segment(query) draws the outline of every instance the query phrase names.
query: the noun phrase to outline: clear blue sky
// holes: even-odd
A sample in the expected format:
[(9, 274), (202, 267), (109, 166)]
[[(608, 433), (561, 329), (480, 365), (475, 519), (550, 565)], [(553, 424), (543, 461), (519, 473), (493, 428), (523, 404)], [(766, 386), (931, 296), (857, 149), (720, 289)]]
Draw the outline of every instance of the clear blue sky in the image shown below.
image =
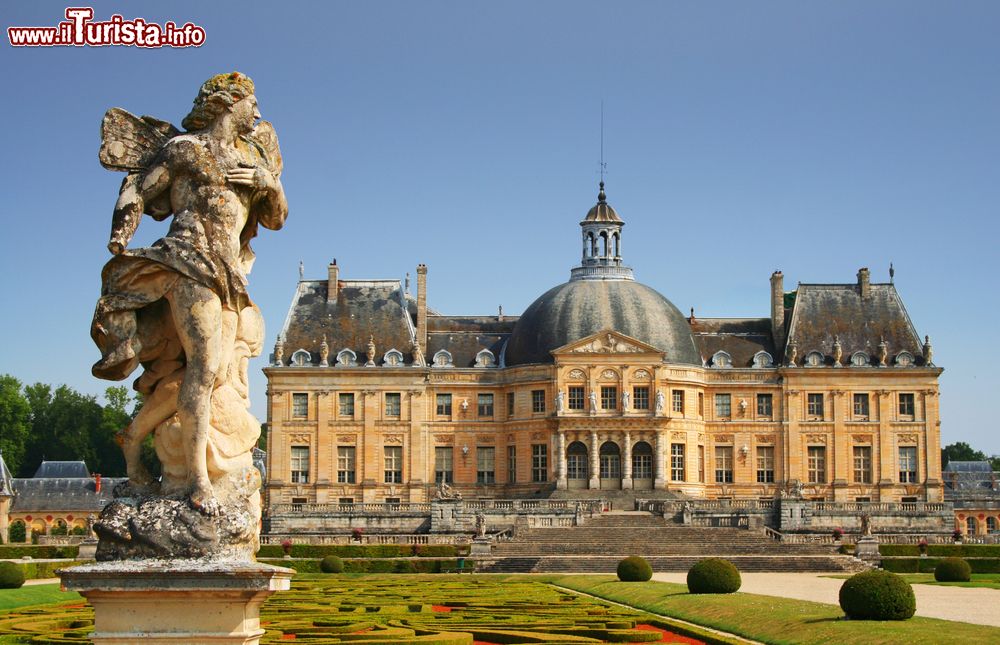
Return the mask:
[[(998, 243), (1000, 116), (1000, 4), (993, 2), (555, 2), (93, 3), (97, 19), (117, 12), (155, 22), (193, 22), (206, 28), (208, 42), (198, 49), (74, 48), (18, 49), (1, 44), (4, 212), (0, 237), (1, 371), (99, 394), (107, 384), (89, 376), (98, 354), (88, 335), (120, 175), (98, 165), (99, 123), (112, 105), (180, 124), (201, 82), (215, 73), (237, 69), (255, 78), (262, 114), (276, 125), (282, 145), (290, 213), (285, 229), (260, 235), (250, 291), (267, 316), (269, 350), (289, 305), (302, 259), (308, 277), (321, 278), (335, 256), (345, 278), (401, 277), (422, 261), (429, 265), (429, 304), (448, 314), (519, 312), (546, 289), (565, 280), (579, 256), (578, 222), (596, 199), (600, 103), (605, 102), (608, 198), (626, 221), (623, 253), (639, 279), (701, 316), (767, 316), (769, 275), (781, 268), (789, 290), (798, 282), (851, 282), (862, 265), (884, 282), (890, 260), (896, 264), (896, 283), (920, 335), (930, 334), (942, 375), (942, 442), (964, 440), (987, 452), (1000, 453), (996, 406), (1000, 384), (996, 338), (1000, 308)], [(1, 25), (56, 25), (66, 4), (46, 2), (4, 3)], [(254, 412), (265, 418), (263, 356), (254, 363)], [(147, 245), (166, 228), (146, 218), (136, 241)]]

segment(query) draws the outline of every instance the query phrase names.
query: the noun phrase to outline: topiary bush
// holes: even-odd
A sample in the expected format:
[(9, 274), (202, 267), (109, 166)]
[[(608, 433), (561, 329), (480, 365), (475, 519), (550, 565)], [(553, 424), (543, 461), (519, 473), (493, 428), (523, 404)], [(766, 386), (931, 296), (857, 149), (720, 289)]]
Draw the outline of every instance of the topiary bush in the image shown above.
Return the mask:
[(936, 581), (941, 582), (966, 582), (971, 580), (971, 566), (964, 559), (956, 557), (947, 557), (939, 561), (934, 570), (934, 576)]
[(839, 603), (848, 618), (858, 620), (906, 620), (914, 615), (916, 607), (915, 597), (911, 586), (901, 576), (882, 570), (871, 570), (854, 575), (843, 584), (839, 593)]
[(24, 584), (25, 578), (25, 574), (23, 570), (19, 565), (9, 562), (0, 562), (0, 589), (14, 589), (19, 588)]
[(323, 573), (341, 573), (344, 569), (344, 561), (339, 557), (331, 555), (323, 557), (320, 563), (320, 568)]
[(690, 593), (697, 594), (707, 593), (720, 594), (737, 592), (742, 583), (740, 573), (734, 564), (727, 560), (716, 558), (709, 558), (696, 563), (687, 573), (687, 583)]
[(629, 582), (642, 582), (650, 580), (652, 573), (652, 569), (649, 563), (643, 558), (636, 556), (631, 556), (620, 561), (617, 567), (617, 575), (620, 581)]

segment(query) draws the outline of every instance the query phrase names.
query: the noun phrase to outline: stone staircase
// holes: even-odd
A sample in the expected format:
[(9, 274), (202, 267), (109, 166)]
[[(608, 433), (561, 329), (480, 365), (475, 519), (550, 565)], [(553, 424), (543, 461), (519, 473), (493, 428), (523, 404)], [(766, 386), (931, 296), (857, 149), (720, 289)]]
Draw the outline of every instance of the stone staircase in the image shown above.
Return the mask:
[(829, 545), (783, 544), (761, 534), (734, 528), (703, 528), (678, 525), (647, 512), (609, 512), (592, 519), (580, 527), (536, 528), (524, 530), (516, 540), (495, 543), (492, 563), (483, 563), (478, 570), (490, 572), (550, 572), (555, 573), (614, 572), (620, 559), (632, 555), (639, 555), (647, 559), (655, 571), (685, 571), (702, 558), (723, 557), (730, 560), (742, 571), (781, 571), (785, 572), (852, 571), (858, 568), (857, 561), (850, 556), (840, 555)]

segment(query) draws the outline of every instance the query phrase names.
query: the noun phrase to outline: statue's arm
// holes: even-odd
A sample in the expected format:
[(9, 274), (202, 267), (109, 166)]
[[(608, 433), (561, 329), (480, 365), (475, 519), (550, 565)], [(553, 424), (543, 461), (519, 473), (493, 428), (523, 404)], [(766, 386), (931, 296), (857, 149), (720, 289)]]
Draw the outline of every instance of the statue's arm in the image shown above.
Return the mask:
[(227, 178), (230, 183), (252, 187), (256, 190), (251, 207), (260, 225), (272, 230), (279, 230), (283, 225), (287, 216), (288, 208), (283, 187), (279, 178), (263, 166), (251, 167), (253, 168), (240, 167), (227, 172)]
[(171, 181), (167, 163), (162, 162), (141, 173), (129, 174), (123, 181), (113, 215), (112, 229), (108, 247), (111, 253), (117, 255), (124, 251), (135, 232), (145, 208), (145, 204), (161, 195), (169, 186)]

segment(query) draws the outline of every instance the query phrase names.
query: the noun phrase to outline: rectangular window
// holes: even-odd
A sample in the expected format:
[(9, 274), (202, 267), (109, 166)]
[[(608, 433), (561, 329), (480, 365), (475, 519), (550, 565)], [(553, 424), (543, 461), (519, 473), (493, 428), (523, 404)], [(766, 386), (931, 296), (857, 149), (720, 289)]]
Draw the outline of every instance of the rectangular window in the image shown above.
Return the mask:
[(731, 395), (727, 393), (725, 394), (715, 394), (715, 414), (717, 418), (727, 418), (731, 417)]
[(773, 396), (769, 393), (760, 393), (756, 395), (757, 409), (757, 415), (760, 417), (771, 417), (773, 414)]
[(478, 416), (481, 418), (492, 418), (494, 415), (494, 395), (491, 393), (480, 393), (478, 396)]
[(716, 483), (733, 483), (733, 446), (715, 446), (715, 479)]
[[(652, 479), (652, 454), (637, 453), (633, 452), (632, 459), (632, 475), (634, 479)], [(587, 479), (587, 469), (585, 463), (586, 459), (583, 455), (579, 455), (580, 459), (579, 474), (578, 479)]]
[(685, 481), (685, 444), (673, 443), (671, 446), (671, 479), (674, 481)]
[(512, 445), (507, 447), (507, 455), (508, 459), (507, 468), (507, 479), (508, 483), (516, 483), (517, 460), (516, 447)]
[(355, 447), (340, 446), (337, 448), (338, 456), (338, 462), (337, 483), (343, 483), (354, 484), (356, 481), (356, 451)]
[(495, 447), (477, 447), (477, 484), (495, 484)]
[(672, 390), (672, 411), (683, 414), (684, 412), (684, 390)]
[[(339, 497), (338, 500), (338, 505), (346, 507), (352, 507), (354, 504), (354, 497)], [(350, 508), (345, 510), (351, 510)]]
[(393, 416), (398, 417), (401, 413), (401, 393), (385, 393), (385, 412), (386, 416)]
[(705, 413), (704, 394), (700, 392), (698, 394), (698, 404), (699, 416), (704, 419)]
[(532, 404), (532, 413), (544, 413), (546, 408), (545, 403), (545, 390), (531, 390)]
[(568, 389), (568, 408), (572, 410), (583, 410), (585, 403), (585, 394), (584, 387), (576, 386), (570, 386)]
[(826, 448), (821, 446), (808, 446), (808, 483), (826, 483)]
[(756, 450), (756, 477), (758, 483), (774, 483), (775, 479), (774, 464), (774, 446), (758, 446)]
[(640, 410), (648, 410), (650, 405), (649, 392), (649, 387), (645, 386), (635, 386), (633, 389), (633, 409)]
[(308, 415), (308, 393), (292, 393), (292, 416), (295, 418), (306, 418)]
[(390, 507), (391, 510), (398, 510), (401, 503), (401, 498), (397, 497), (385, 497), (385, 504)]
[(616, 386), (601, 386), (601, 409), (606, 410), (612, 410), (617, 409), (617, 402), (618, 390)]
[(436, 394), (436, 414), (439, 416), (451, 416), (452, 412), (452, 394)]
[(898, 395), (899, 407), (899, 415), (905, 417), (913, 417), (915, 413), (914, 393), (901, 393)]
[(449, 484), (453, 483), (453, 455), (454, 451), (452, 447), (435, 447), (435, 484), (445, 483)]
[(917, 446), (903, 446), (898, 448), (899, 464), (899, 481), (902, 483), (917, 483)]
[(532, 444), (532, 482), (547, 482), (547, 444)]
[(854, 479), (855, 483), (859, 483), (868, 484), (872, 483), (872, 448), (869, 446), (853, 446), (853, 459)]
[(705, 446), (698, 446), (698, 480), (701, 484), (705, 482)]
[(869, 397), (869, 393), (853, 393), (853, 404), (854, 418), (862, 420), (867, 420), (870, 414)]
[(338, 397), (339, 405), (339, 416), (345, 418), (353, 418), (354, 414), (354, 393), (340, 393)]
[(384, 446), (384, 483), (402, 483), (402, 446)]
[(510, 392), (506, 394), (507, 410), (507, 418), (513, 418), (515, 413), (515, 393)]
[(309, 455), (310, 451), (308, 446), (292, 446), (290, 450), (291, 459), (290, 463), (291, 479), (292, 483), (308, 483), (309, 479), (310, 460)]
[(822, 418), (824, 414), (824, 395), (821, 393), (807, 393), (807, 412), (808, 416), (813, 417)]

